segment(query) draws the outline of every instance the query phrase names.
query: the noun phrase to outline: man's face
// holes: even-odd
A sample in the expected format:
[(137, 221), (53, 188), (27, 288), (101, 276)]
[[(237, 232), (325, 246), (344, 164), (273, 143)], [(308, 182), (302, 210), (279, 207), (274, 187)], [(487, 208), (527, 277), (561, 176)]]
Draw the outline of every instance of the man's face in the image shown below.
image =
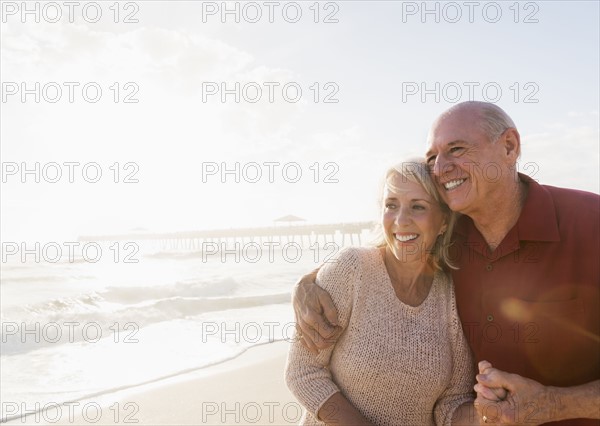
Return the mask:
[(452, 210), (468, 215), (476, 214), (489, 202), (491, 194), (500, 186), (499, 182), (504, 174), (508, 172), (505, 156), (503, 154), (503, 143), (491, 143), (479, 124), (479, 113), (474, 110), (463, 110), (439, 119), (433, 126), (429, 134), (428, 141), (429, 148), (426, 157), (439, 191), (443, 199)]

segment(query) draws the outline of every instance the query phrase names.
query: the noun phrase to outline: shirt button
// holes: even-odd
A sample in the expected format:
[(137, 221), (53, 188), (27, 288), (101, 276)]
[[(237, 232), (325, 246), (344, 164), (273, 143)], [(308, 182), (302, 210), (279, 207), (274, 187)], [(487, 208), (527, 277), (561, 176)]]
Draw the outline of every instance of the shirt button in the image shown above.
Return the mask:
[(489, 314), (488, 314), (486, 319), (488, 320), (486, 321), (492, 322), (494, 319), (493, 315)]
[(486, 270), (488, 271), (492, 271), (493, 267), (493, 265), (492, 264), (488, 264), (487, 266), (486, 264)]

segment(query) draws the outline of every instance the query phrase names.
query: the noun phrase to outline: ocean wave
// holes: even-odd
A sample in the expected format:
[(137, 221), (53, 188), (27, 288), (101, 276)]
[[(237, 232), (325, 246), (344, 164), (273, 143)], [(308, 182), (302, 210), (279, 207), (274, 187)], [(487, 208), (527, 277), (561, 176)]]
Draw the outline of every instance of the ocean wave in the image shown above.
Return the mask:
[[(52, 345), (85, 342), (100, 336), (112, 336), (116, 329), (125, 332), (141, 328), (158, 322), (189, 318), (203, 313), (264, 306), (290, 302), (290, 292), (250, 296), (187, 296), (185, 291), (176, 296), (174, 289), (146, 293), (138, 288), (136, 293), (130, 288), (114, 288), (101, 293), (94, 293), (68, 299), (58, 299), (42, 304), (20, 308), (19, 311), (3, 312), (0, 338), (3, 355), (15, 355)], [(195, 286), (183, 285), (190, 293)]]
[(4, 284), (25, 283), (25, 284), (32, 283), (51, 283), (71, 281), (78, 281), (89, 280), (94, 278), (93, 276), (85, 275), (66, 275), (63, 274), (59, 275), (38, 275), (26, 276), (4, 277), (0, 277), (0, 283)]
[(209, 280), (200, 280), (194, 279), (179, 281), (174, 284), (158, 286), (128, 287), (109, 287), (100, 294), (105, 300), (115, 303), (137, 303), (149, 300), (155, 300), (178, 296), (189, 297), (200, 297), (223, 296), (232, 294), (239, 285), (234, 279), (228, 278), (223, 279)]

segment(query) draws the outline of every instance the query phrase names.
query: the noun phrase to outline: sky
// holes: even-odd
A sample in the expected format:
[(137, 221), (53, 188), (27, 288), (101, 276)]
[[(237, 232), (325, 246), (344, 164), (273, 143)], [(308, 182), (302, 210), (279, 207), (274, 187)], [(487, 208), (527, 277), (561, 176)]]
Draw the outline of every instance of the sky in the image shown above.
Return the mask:
[(436, 116), (459, 101), (490, 100), (509, 112), (521, 134), (522, 154), (518, 169), (545, 184), (599, 192), (599, 3), (595, 1), (477, 2), (227, 2), (155, 1), (120, 2), (82, 2), (72, 11), (62, 2), (3, 2), (0, 33), (2, 98), (0, 105), (0, 153), (2, 164), (0, 240), (4, 241), (71, 241), (81, 235), (115, 234), (144, 229), (150, 232), (268, 226), (278, 217), (293, 213), (314, 224), (376, 220), (379, 183), (387, 167), (405, 158), (425, 154), (427, 131)]

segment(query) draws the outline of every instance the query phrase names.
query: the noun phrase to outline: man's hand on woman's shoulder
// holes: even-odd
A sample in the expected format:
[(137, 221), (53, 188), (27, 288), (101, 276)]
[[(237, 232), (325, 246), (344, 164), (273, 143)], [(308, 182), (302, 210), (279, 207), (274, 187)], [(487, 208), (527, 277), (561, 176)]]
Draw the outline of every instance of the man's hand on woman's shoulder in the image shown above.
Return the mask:
[(315, 283), (318, 270), (316, 270), (302, 277), (295, 285), (292, 297), (292, 303), (294, 308), (296, 320), (296, 329), (300, 340), (307, 349), (316, 354), (320, 350), (324, 349), (334, 344), (341, 332), (341, 328), (337, 324), (337, 311), (329, 294)]

